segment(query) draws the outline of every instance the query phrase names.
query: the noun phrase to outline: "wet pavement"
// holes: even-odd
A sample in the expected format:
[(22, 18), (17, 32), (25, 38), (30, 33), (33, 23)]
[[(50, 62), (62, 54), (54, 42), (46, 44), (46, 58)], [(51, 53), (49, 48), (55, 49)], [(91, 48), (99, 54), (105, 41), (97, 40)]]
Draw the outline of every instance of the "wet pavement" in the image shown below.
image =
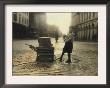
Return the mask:
[(54, 39), (51, 40), (53, 45), (55, 48), (55, 61), (52, 63), (47, 62), (43, 63), (39, 62), (36, 62), (36, 59), (37, 53), (29, 48), (29, 47), (25, 45), (26, 43), (29, 44), (36, 46), (38, 46), (38, 44), (37, 40), (14, 40), (13, 43), (13, 53), (12, 64), (13, 62), (12, 69), (12, 74), (18, 76), (28, 75), (33, 76), (66, 76), (97, 76), (98, 74), (98, 44), (95, 42), (83, 42), (75, 41), (73, 44), (73, 52), (71, 57), (72, 63), (69, 64), (64, 62), (67, 60), (67, 54), (64, 55), (63, 60), (61, 63), (57, 58), (60, 57), (61, 53), (62, 53), (62, 49), (64, 45), (64, 42), (61, 37), (58, 42), (56, 44)]

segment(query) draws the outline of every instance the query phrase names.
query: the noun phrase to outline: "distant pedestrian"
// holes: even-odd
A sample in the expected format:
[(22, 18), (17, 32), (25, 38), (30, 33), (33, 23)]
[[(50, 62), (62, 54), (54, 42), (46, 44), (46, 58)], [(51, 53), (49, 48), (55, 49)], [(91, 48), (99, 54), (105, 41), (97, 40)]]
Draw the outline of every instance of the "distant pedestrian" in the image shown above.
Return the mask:
[(55, 32), (55, 38), (56, 44), (58, 41), (58, 36), (59, 38), (58, 33), (59, 32)]
[(65, 39), (64, 38), (65, 43), (62, 53), (62, 54), (59, 59), (60, 59), (61, 62), (64, 54), (64, 53), (68, 53), (68, 60), (65, 62), (70, 63), (71, 63), (71, 55), (73, 47), (74, 35), (74, 33), (70, 33), (72, 34), (67, 35)]

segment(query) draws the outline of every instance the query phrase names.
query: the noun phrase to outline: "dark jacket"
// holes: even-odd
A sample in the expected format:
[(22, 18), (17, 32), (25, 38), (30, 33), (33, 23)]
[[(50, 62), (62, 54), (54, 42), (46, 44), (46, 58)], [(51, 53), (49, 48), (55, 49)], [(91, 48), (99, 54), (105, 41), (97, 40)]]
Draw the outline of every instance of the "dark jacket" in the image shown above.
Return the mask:
[(72, 40), (65, 42), (65, 44), (63, 50), (64, 53), (72, 53), (73, 45), (74, 44), (70, 41)]

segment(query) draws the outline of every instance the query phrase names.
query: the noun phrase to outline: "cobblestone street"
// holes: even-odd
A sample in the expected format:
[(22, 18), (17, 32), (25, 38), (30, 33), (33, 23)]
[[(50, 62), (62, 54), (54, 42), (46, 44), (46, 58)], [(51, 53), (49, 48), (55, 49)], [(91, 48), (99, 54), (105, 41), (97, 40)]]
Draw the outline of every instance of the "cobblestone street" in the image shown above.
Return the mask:
[(25, 45), (26, 43), (29, 44), (36, 46), (38, 46), (37, 40), (14, 40), (13, 43), (13, 56), (12, 61), (13, 65), (12, 71), (13, 73), (11, 74), (18, 76), (18, 75), (23, 76), (23, 75), (40, 76), (73, 76), (97, 76), (98, 74), (98, 43), (94, 42), (83, 42), (75, 41), (73, 44), (73, 51), (71, 59), (72, 59), (72, 63), (69, 64), (64, 62), (67, 60), (67, 54), (65, 54), (63, 58), (63, 62), (61, 62), (56, 58), (59, 58), (62, 52), (63, 46), (64, 46), (64, 42), (61, 37), (56, 44), (54, 39), (51, 40), (53, 45), (55, 48), (55, 61), (52, 63), (37, 63), (36, 60), (36, 56), (37, 56), (35, 51), (31, 50), (28, 46)]

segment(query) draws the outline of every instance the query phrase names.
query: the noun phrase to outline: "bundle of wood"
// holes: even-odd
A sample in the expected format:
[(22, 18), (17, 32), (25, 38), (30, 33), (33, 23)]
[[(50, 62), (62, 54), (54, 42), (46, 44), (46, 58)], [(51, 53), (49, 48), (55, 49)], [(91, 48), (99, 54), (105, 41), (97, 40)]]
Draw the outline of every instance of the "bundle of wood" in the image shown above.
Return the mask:
[(41, 37), (38, 39), (39, 47), (37, 47), (37, 59), (35, 60), (40, 61), (44, 61), (42, 62), (47, 61), (54, 61), (54, 47), (52, 47), (51, 41), (49, 37)]
[(38, 39), (39, 47), (52, 47), (51, 41), (49, 37), (41, 37)]

